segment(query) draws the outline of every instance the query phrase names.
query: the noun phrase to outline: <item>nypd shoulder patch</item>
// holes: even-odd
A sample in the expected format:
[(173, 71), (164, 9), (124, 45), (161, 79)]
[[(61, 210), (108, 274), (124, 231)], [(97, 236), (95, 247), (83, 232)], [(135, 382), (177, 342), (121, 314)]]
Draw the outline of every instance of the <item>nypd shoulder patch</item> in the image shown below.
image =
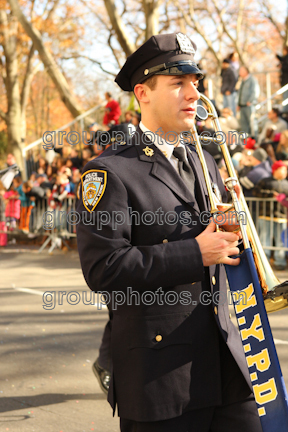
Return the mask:
[(103, 170), (90, 170), (86, 172), (81, 176), (82, 192), (82, 196), (83, 204), (88, 211), (91, 212), (93, 211), (100, 201), (105, 191), (106, 186), (107, 182), (107, 172)]

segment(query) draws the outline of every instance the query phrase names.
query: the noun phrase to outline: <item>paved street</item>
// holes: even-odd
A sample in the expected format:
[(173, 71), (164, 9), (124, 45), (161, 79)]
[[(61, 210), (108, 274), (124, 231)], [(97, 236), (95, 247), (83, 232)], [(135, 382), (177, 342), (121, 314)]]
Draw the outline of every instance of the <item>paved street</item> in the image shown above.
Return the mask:
[[(10, 248), (0, 252), (0, 354), (1, 358), (0, 377), (0, 430), (12, 432), (85, 432), (91, 431), (104, 432), (119, 432), (118, 417), (112, 418), (112, 411), (91, 370), (91, 365), (97, 356), (102, 334), (107, 318), (107, 310), (97, 310), (97, 307), (83, 304), (83, 292), (89, 297), (90, 293), (83, 278), (77, 253), (73, 251), (66, 254), (56, 250), (52, 256), (45, 251), (41, 254), (37, 254), (37, 250), (17, 251)], [(288, 332), (287, 325), (288, 309), (269, 317), (287, 387), (288, 385)], [(58, 304), (57, 292), (66, 290), (66, 295), (73, 290), (81, 293), (81, 302), (76, 305), (69, 305), (64, 294), (62, 304)], [(44, 310), (42, 295), (47, 291), (51, 292), (50, 300), (57, 299), (54, 309), (53, 300)], [(288, 278), (288, 272), (282, 272), (277, 274), (283, 280)]]

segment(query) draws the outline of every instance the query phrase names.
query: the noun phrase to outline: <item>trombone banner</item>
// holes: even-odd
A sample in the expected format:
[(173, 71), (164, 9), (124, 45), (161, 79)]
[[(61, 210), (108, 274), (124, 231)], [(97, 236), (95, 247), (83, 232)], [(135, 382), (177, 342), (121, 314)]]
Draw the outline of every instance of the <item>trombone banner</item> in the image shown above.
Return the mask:
[(252, 384), (263, 432), (288, 432), (288, 397), (268, 319), (263, 299), (262, 290), (259, 281), (251, 248), (247, 248), (240, 254), (240, 264), (236, 266), (225, 265), (225, 267), (233, 300), (235, 312)]

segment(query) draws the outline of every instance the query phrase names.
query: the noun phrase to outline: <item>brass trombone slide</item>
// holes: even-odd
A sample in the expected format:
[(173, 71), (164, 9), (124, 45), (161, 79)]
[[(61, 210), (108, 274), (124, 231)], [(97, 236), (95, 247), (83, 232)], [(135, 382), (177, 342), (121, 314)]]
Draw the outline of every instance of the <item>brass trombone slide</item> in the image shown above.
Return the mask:
[[(265, 306), (267, 313), (278, 311), (288, 307), (288, 281), (281, 283), (274, 273), (260, 241), (251, 215), (244, 196), (241, 186), (240, 187), (240, 202), (241, 210), (245, 212), (247, 223), (246, 227), (250, 244), (253, 254), (255, 264), (263, 294)], [(219, 210), (213, 192), (211, 181), (200, 140), (195, 125), (191, 131), (196, 146), (196, 150), (200, 159), (211, 205), (211, 214)], [(230, 155), (228, 147), (225, 141), (220, 145), (218, 140), (212, 137), (206, 138), (213, 141), (220, 146), (227, 169), (230, 178), (238, 178)], [(200, 99), (205, 105), (207, 112), (207, 118), (211, 118), (216, 132), (222, 132), (218, 116), (214, 106), (210, 100), (204, 95), (200, 93)]]

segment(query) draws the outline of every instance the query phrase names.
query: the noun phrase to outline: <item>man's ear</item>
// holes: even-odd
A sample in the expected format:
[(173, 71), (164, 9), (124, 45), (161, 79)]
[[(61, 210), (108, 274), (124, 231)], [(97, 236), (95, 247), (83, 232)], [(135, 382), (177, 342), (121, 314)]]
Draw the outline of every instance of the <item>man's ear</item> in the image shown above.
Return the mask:
[(137, 84), (134, 88), (134, 92), (136, 99), (137, 97), (138, 102), (147, 103), (150, 101), (149, 95), (150, 89), (147, 85), (143, 84)]

